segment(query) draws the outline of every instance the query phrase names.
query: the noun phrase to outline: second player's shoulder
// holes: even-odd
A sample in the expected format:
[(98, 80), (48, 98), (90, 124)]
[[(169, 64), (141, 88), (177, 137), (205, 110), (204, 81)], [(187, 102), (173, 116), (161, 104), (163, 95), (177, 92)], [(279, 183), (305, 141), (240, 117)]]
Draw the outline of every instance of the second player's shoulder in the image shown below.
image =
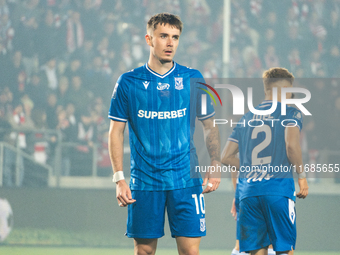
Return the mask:
[(298, 109), (294, 107), (290, 106), (287, 106), (286, 112), (286, 116), (288, 116), (290, 118), (296, 119), (302, 122), (303, 118), (303, 116), (302, 112)]

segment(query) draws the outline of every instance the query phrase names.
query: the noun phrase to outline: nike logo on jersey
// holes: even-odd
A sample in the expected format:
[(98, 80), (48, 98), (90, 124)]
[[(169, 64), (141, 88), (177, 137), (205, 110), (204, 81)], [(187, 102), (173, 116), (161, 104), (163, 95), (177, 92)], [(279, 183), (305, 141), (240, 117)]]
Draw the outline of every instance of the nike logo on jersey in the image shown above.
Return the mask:
[(148, 87), (150, 82), (146, 81), (144, 81), (143, 84), (146, 90)]

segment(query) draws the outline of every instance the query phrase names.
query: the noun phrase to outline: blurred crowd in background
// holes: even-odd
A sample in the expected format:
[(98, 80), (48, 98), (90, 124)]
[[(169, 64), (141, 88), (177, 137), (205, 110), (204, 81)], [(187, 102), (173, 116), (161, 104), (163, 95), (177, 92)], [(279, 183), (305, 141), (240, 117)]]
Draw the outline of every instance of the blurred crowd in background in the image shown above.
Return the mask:
[[(35, 156), (40, 163), (49, 163), (57, 137), (52, 134), (35, 132), (30, 135), (25, 132), (5, 132), (4, 130), (14, 128), (41, 130), (62, 130), (63, 141), (78, 143), (77, 152), (87, 154), (94, 143), (98, 145), (99, 159), (98, 164), (105, 168), (110, 167), (107, 151), (107, 139), (108, 125), (107, 114), (114, 84), (122, 73), (144, 64), (148, 60), (149, 49), (144, 40), (146, 29), (146, 23), (153, 14), (165, 11), (180, 15), (184, 24), (184, 28), (175, 61), (181, 64), (200, 70), (205, 78), (231, 77), (236, 78), (261, 78), (263, 70), (277, 66), (286, 67), (298, 78), (340, 78), (340, 0), (284, 0), (280, 1), (262, 0), (231, 0), (231, 40), (229, 73), (223, 73), (222, 53), (223, 43), (223, 1), (193, 0), (141, 0), (0, 0), (0, 118), (1, 140), (20, 148)], [(314, 95), (322, 96), (318, 100), (340, 117), (340, 86), (335, 79), (330, 90), (321, 84), (316, 84), (309, 88)], [(311, 133), (310, 137), (316, 136), (317, 124), (309, 123), (308, 129)], [(333, 149), (339, 149), (340, 144), (336, 144)]]

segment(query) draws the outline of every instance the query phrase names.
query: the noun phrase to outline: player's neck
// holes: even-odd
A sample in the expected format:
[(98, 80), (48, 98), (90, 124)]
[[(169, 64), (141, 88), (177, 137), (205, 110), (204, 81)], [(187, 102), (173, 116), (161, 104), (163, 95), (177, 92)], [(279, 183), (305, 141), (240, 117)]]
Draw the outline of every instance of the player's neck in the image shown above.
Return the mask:
[(149, 68), (150, 68), (155, 72), (161, 75), (165, 74), (166, 73), (173, 67), (174, 63), (173, 61), (164, 63), (163, 64), (160, 60), (153, 58), (150, 57), (148, 63), (147, 63)]

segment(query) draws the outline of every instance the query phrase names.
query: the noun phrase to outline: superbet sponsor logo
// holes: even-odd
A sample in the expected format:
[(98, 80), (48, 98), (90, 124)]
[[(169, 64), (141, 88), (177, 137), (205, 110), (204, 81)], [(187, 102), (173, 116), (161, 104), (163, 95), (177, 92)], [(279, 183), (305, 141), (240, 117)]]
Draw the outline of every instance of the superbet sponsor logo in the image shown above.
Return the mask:
[(151, 119), (169, 119), (180, 118), (186, 116), (186, 112), (187, 108), (183, 108), (185, 109), (181, 109), (174, 111), (149, 111), (139, 110), (138, 113), (138, 117), (142, 118)]

